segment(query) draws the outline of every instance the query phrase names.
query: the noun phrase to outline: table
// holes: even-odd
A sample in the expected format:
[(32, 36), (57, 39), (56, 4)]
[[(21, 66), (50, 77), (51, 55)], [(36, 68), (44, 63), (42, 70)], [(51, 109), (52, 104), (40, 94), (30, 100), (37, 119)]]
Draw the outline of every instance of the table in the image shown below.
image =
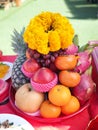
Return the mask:
[[(40, 120), (41, 121), (33, 120), (33, 117), (31, 121), (29, 118), (25, 118), (24, 116), (24, 118), (30, 122), (33, 126), (35, 129), (36, 130), (85, 130), (90, 120), (95, 117), (98, 113), (97, 111), (98, 107), (98, 103), (95, 102), (98, 101), (97, 98), (98, 100), (97, 94), (94, 94), (94, 95), (91, 101), (91, 104), (89, 105), (85, 108), (78, 114), (73, 116), (70, 118), (66, 120), (67, 119), (64, 119), (58, 122), (42, 122), (44, 121)], [(19, 115), (18, 114), (13, 108), (10, 102), (7, 103), (3, 105), (0, 105), (0, 113), (10, 113), (15, 114)], [(10, 55), (6, 56), (2, 56), (0, 59), (0, 61), (8, 61), (13, 63), (15, 61), (16, 55)], [(9, 78), (8, 82), (10, 80)]]

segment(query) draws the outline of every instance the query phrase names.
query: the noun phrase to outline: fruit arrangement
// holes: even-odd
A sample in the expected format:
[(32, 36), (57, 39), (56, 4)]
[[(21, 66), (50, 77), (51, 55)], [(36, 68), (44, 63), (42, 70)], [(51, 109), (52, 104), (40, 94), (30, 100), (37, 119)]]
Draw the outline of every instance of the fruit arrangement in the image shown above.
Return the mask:
[(59, 117), (63, 114), (65, 116), (72, 114), (80, 110), (81, 106), (85, 104), (90, 98), (95, 90), (95, 85), (92, 79), (91, 74), (91, 63), (92, 59), (91, 54), (92, 49), (97, 45), (95, 44), (87, 44), (79, 48), (78, 40), (78, 36), (74, 34), (74, 30), (72, 26), (67, 18), (58, 13), (44, 12), (36, 16), (32, 19), (26, 29), (23, 29), (21, 33), (19, 33), (14, 29), (14, 35), (12, 35), (12, 40), (13, 40), (12, 44), (14, 51), (18, 53), (18, 55), (15, 61), (13, 66), (11, 80), (12, 78), (12, 87), (16, 90), (15, 97), (15, 105), (22, 111), (26, 113), (30, 113), (30, 114), (38, 112), (37, 114), (45, 118), (55, 118)]

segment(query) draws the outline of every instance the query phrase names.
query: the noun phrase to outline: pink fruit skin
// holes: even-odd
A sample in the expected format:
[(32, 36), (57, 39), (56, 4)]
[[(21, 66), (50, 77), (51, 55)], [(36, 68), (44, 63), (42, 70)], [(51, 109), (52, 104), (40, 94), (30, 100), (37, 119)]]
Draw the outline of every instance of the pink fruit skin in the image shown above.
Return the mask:
[(36, 72), (40, 67), (40, 66), (37, 62), (37, 61), (33, 59), (30, 59), (26, 60), (23, 64), (24, 70), (31, 73), (34, 72)]
[(43, 67), (41, 68), (37, 71), (36, 72), (32, 78), (32, 79), (34, 82), (43, 84), (48, 83), (53, 80), (55, 76), (54, 71), (53, 73), (50, 69)]
[(0, 81), (0, 102), (1, 102), (6, 98), (8, 97), (8, 91), (9, 93), (8, 89), (9, 91), (9, 86), (8, 82), (1, 80)]
[(78, 46), (77, 46), (73, 44), (69, 46), (66, 51), (66, 54), (72, 54), (72, 55), (77, 53), (78, 51)]
[(84, 73), (84, 74), (81, 75), (81, 79), (79, 84), (75, 87), (72, 89), (72, 93), (79, 99), (81, 104), (83, 104), (90, 99), (90, 98), (93, 94), (95, 90), (95, 85), (90, 75)]
[(88, 52), (86, 51), (78, 53), (79, 58), (80, 57), (78, 61), (78, 63), (75, 69), (75, 71), (82, 73), (83, 73), (90, 67), (91, 63), (91, 58)]

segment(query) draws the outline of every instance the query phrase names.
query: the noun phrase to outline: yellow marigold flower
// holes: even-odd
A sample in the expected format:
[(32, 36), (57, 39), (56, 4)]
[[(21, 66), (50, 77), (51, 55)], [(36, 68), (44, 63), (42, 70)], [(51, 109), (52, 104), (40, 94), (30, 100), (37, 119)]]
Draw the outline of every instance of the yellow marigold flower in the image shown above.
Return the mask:
[(50, 29), (50, 27), (52, 23), (51, 15), (52, 17), (51, 13), (47, 12), (45, 13), (39, 14), (39, 15), (35, 17), (35, 24), (36, 22), (41, 24), (41, 27), (42, 25), (45, 31), (51, 30)]
[(48, 39), (49, 37), (49, 42), (50, 50), (54, 52), (55, 51), (59, 50), (61, 47), (61, 43), (59, 35), (57, 31), (50, 31), (49, 34)]
[(68, 31), (63, 31), (61, 30), (62, 33), (59, 33), (59, 34), (61, 41), (61, 48), (64, 49), (71, 45), (72, 43), (72, 41), (67, 32)]
[(51, 51), (53, 52), (58, 50), (62, 48), (63, 49), (67, 48), (68, 46), (72, 44), (72, 40), (74, 35), (74, 30), (71, 25), (68, 19), (60, 14), (58, 13), (46, 12), (42, 12), (42, 13), (38, 15), (31, 19), (29, 24), (26, 29), (23, 36), (24, 37), (24, 41), (28, 44), (28, 47), (32, 49), (37, 51), (42, 54), (47, 54)]

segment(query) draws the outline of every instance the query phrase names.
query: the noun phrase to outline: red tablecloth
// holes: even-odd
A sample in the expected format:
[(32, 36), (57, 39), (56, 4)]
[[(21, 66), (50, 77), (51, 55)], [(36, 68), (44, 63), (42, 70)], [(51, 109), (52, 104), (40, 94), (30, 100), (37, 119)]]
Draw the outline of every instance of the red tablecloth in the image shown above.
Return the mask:
[[(96, 103), (96, 101), (98, 98), (95, 94), (92, 100), (92, 104), (88, 107), (87, 107), (78, 114), (73, 116), (70, 118), (66, 120), (67, 119), (64, 119), (58, 122), (44, 122), (41, 120), (42, 121), (35, 120), (34, 121), (32, 116), (32, 120), (28, 118), (24, 118), (26, 119), (32, 124), (35, 129), (36, 130), (85, 130), (89, 122), (92, 117), (95, 117), (96, 113), (97, 115), (98, 103)], [(13, 108), (11, 104), (10, 103), (9, 101), (8, 103), (4, 105), (0, 105), (0, 113), (7, 113), (18, 114)], [(9, 55), (7, 56), (2, 56), (0, 59), (0, 61), (5, 61), (14, 62), (14, 61), (16, 57), (16, 56)], [(95, 111), (92, 111), (93, 110)]]

